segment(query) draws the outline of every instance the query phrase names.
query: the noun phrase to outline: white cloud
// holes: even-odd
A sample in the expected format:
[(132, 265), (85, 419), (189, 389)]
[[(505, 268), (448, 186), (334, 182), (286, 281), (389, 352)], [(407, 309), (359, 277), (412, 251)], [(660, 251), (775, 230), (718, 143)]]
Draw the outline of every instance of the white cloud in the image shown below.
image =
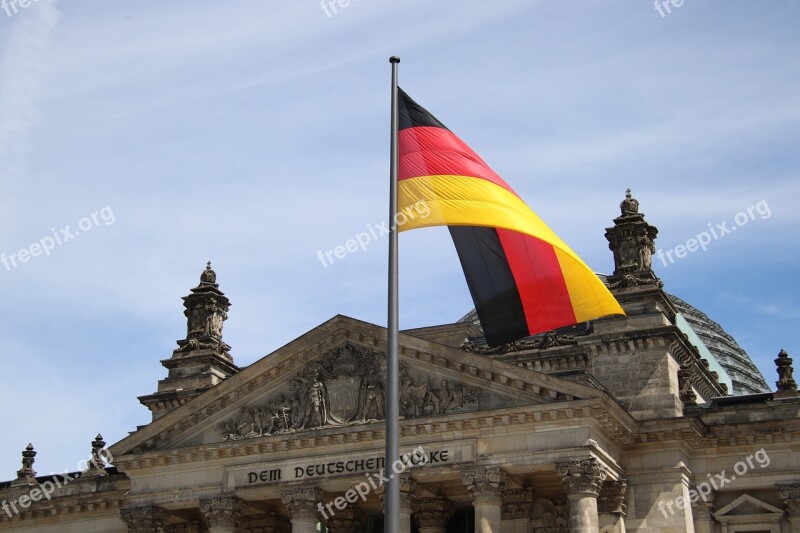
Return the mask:
[(27, 160), (34, 150), (33, 141), (33, 131), (39, 121), (39, 104), (43, 90), (42, 84), (51, 63), (50, 50), (51, 35), (60, 17), (56, 2), (49, 1), (34, 5), (17, 14), (13, 24), (6, 21), (7, 32), (0, 33), (0, 187), (4, 191), (0, 197), (0, 235), (13, 229), (14, 213), (13, 192), (17, 189), (18, 181), (26, 178)]

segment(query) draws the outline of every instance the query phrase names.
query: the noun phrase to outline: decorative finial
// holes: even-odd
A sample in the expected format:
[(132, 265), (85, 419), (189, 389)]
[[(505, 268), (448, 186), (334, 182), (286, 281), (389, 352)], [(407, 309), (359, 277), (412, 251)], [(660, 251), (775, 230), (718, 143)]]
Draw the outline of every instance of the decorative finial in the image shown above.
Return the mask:
[(631, 189), (627, 188), (624, 200), (620, 204), (621, 216), (614, 219), (614, 226), (606, 229), (605, 236), (609, 242), (609, 248), (613, 251), (615, 270), (607, 279), (610, 289), (630, 288), (647, 285), (663, 286), (662, 282), (656, 277), (652, 269), (652, 257), (656, 250), (654, 242), (658, 233), (658, 229), (647, 223), (643, 213), (639, 212), (639, 201), (632, 197)]
[(105, 468), (107, 464), (105, 459), (102, 453), (105, 447), (106, 443), (103, 439), (101, 434), (98, 434), (92, 442), (91, 445), (92, 449), (91, 451), (90, 468), (93, 472), (94, 475), (107, 475)]
[(639, 207), (639, 203), (636, 199), (632, 198), (631, 190), (629, 187), (626, 191), (625, 199), (621, 202), (620, 207), (622, 216), (634, 215), (638, 214)]
[(774, 361), (777, 367), (777, 372), (779, 376), (779, 379), (776, 383), (778, 392), (789, 391), (797, 391), (797, 385), (793, 377), (793, 367), (791, 366), (793, 361), (785, 350), (781, 349), (777, 357)]
[(187, 318), (187, 335), (186, 339), (178, 341), (179, 347), (173, 351), (173, 356), (198, 350), (205, 350), (212, 349), (222, 355), (226, 354), (231, 347), (222, 342), (222, 333), (223, 323), (227, 318), (227, 312), (230, 306), (229, 300), (219, 288), (216, 274), (212, 267), (211, 261), (208, 261), (200, 277), (200, 284), (191, 290), (191, 294), (183, 298), (185, 309), (184, 314)]
[(201, 275), (201, 285), (205, 284), (216, 285), (216, 273), (212, 270), (210, 261), (208, 261), (205, 269)]
[(33, 469), (33, 464), (37, 453), (30, 442), (22, 453), (22, 468), (17, 473), (17, 479), (11, 484), (14, 485), (37, 484), (35, 479), (36, 473)]

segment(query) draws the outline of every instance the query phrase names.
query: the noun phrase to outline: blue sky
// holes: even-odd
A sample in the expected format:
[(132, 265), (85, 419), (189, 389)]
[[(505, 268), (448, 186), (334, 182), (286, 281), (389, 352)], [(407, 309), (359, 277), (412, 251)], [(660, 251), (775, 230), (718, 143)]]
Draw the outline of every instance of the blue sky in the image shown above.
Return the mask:
[[(151, 418), (135, 397), (153, 392), (167, 371), (160, 365), (186, 333), (181, 298), (195, 285), (207, 259), (212, 261), (222, 288), (233, 302), (224, 334), (238, 365), (248, 365), (338, 313), (384, 325), (386, 239), (324, 268), (317, 256), (387, 218), (388, 181), (389, 55), (400, 55), (400, 85), (473, 147), (595, 271), (608, 273), (614, 268), (604, 235), (628, 186), (659, 233), (658, 247), (667, 251), (724, 220), (730, 228), (737, 213), (764, 201), (771, 215), (755, 217), (702, 250), (656, 269), (667, 290), (692, 303), (726, 328), (753, 357), (771, 385), (777, 379), (772, 361), (781, 348), (800, 358), (797, 222), (800, 99), (799, 4), (789, 1), (764, 2), (689, 0), (662, 17), (651, 2), (506, 1), (500, 2), (356, 0), (330, 17), (311, 0), (137, 0), (41, 0), (9, 16), (0, 9), (0, 252), (8, 255), (83, 224), (85, 232), (9, 270), (0, 263), (3, 417), (4, 432), (0, 440), (0, 479), (13, 479), (25, 444), (35, 443), (39, 474), (74, 469), (99, 431), (113, 443)], [(472, 306), (447, 230), (436, 228), (401, 235), (401, 328), (453, 322)]]

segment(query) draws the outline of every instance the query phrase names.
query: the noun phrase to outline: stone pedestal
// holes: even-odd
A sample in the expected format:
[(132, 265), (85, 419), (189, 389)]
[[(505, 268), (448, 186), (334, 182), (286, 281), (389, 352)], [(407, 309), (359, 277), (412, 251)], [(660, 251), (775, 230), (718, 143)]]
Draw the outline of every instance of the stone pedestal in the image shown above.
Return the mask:
[(506, 474), (498, 468), (484, 469), (464, 472), (464, 483), (467, 487), (472, 497), (475, 510), (475, 533), (500, 533), (502, 529), (502, 500), (505, 489)]
[(281, 499), (288, 509), (292, 526), (292, 533), (317, 533), (317, 524), (320, 520), (318, 514), (318, 503), (323, 499), (323, 493), (320, 489), (312, 488), (287, 489), (282, 494)]
[(595, 533), (599, 532), (598, 498), (602, 484), (607, 476), (605, 469), (599, 464), (597, 460), (593, 458), (558, 464), (558, 471), (562, 478), (562, 482), (569, 501), (570, 515), (570, 533)]
[(419, 533), (446, 533), (446, 528), (448, 520), (453, 513), (453, 508), (450, 502), (443, 498), (422, 498), (418, 500), (418, 510), (416, 515), (419, 525)]
[(243, 505), (242, 501), (234, 497), (215, 497), (217, 498), (204, 499), (200, 500), (200, 509), (203, 514), (209, 529), (209, 533), (235, 533), (241, 518)]

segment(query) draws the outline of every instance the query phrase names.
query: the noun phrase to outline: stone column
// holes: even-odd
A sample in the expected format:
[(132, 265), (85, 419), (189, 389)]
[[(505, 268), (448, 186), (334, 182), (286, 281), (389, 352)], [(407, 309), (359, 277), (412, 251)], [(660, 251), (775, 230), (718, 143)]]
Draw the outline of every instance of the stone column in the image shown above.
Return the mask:
[(506, 473), (499, 468), (480, 469), (482, 470), (465, 471), (463, 480), (473, 500), (473, 505), (475, 509), (475, 533), (500, 533), (502, 528), (502, 499), (505, 489)]
[(627, 504), (627, 482), (624, 478), (604, 484), (601, 489), (598, 501), (599, 525), (601, 527), (607, 528), (606, 531), (616, 533), (625, 533), (626, 529), (624, 520), (626, 516)]
[(120, 515), (122, 520), (128, 527), (128, 533), (161, 533), (166, 527), (170, 515), (164, 510), (156, 506), (138, 506), (120, 509)]
[(317, 524), (320, 520), (318, 515), (319, 505), (323, 497), (323, 493), (320, 489), (314, 488), (297, 488), (284, 490), (281, 497), (281, 501), (287, 506), (289, 513), (292, 526), (292, 533), (317, 533)]
[(792, 533), (800, 533), (800, 483), (792, 483), (794, 484), (782, 485), (777, 485), (778, 490), (788, 512), (788, 519), (791, 526)]
[(608, 474), (595, 458), (590, 459), (578, 460), (558, 464), (557, 469), (562, 478), (562, 482), (569, 501), (570, 513), (570, 533), (595, 533), (599, 532), (598, 499), (601, 486)]
[(502, 500), (502, 529), (504, 533), (527, 533), (533, 510), (533, 493), (531, 489), (527, 488), (519, 488), (517, 489), (507, 489), (504, 494)]
[(416, 515), (419, 525), (419, 533), (446, 533), (447, 521), (453, 513), (453, 508), (451, 503), (447, 500), (443, 498), (420, 498), (418, 501), (418, 510)]
[(714, 533), (714, 520), (713, 516), (716, 493), (712, 492), (705, 496), (705, 498), (700, 498), (692, 504), (693, 520), (695, 528), (695, 533)]
[[(417, 511), (417, 499), (420, 489), (416, 481), (407, 474), (402, 474), (399, 481), (400, 487), (400, 505), (399, 509), (400, 519), (400, 526), (399, 533), (411, 533), (411, 515)], [(382, 505), (384, 502), (385, 486), (380, 484), (378, 491)]]
[(233, 497), (217, 497), (213, 498), (200, 500), (200, 510), (204, 516), (209, 529), (209, 533), (235, 533), (241, 519), (243, 507), (243, 502), (237, 498)]
[(328, 533), (358, 533), (360, 530), (360, 525), (363, 519), (362, 512), (351, 505), (342, 510), (337, 510), (335, 514), (328, 519), (326, 523)]
[(400, 504), (399, 508), (400, 516), (400, 526), (399, 533), (411, 533), (411, 517), (413, 513), (417, 511), (418, 507), (417, 502), (417, 497), (419, 489), (416, 481), (406, 476), (400, 477)]

